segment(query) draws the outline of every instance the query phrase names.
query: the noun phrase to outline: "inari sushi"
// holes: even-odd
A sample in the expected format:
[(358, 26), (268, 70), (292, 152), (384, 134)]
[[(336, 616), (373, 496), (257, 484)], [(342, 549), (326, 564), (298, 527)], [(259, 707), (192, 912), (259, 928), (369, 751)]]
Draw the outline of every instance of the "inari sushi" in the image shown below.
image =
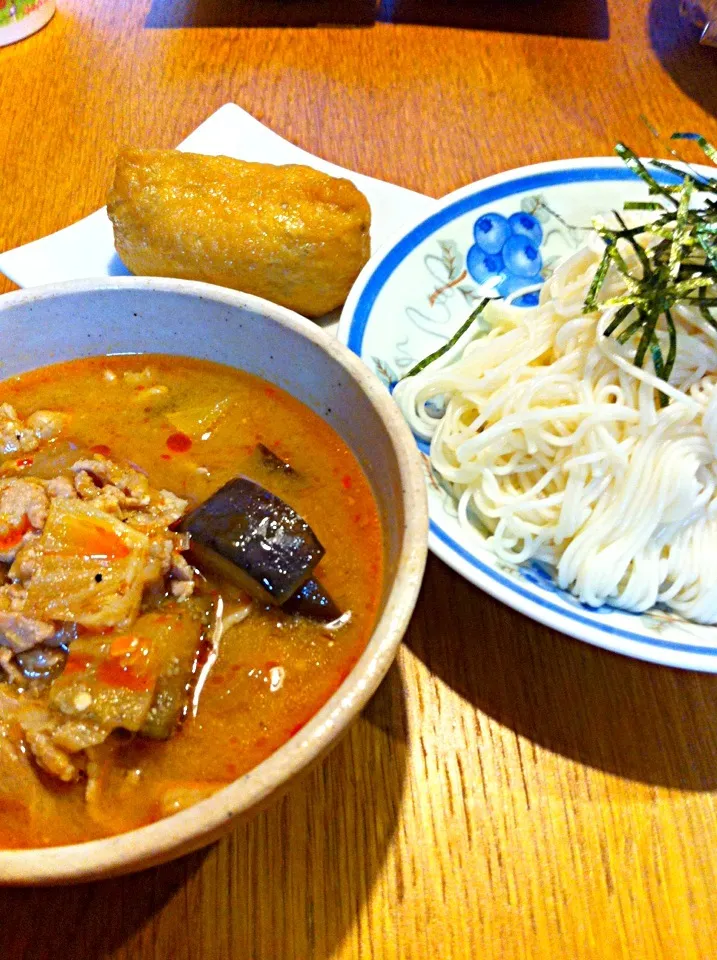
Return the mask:
[(278, 166), (168, 150), (127, 149), (119, 153), (114, 184), (108, 193), (108, 214), (113, 224), (116, 250), (125, 265), (135, 274), (193, 279), (217, 284), (260, 296), (310, 317), (319, 317), (344, 303), (352, 284), (370, 255), (370, 207), (364, 195), (348, 180), (335, 178), (303, 165)]

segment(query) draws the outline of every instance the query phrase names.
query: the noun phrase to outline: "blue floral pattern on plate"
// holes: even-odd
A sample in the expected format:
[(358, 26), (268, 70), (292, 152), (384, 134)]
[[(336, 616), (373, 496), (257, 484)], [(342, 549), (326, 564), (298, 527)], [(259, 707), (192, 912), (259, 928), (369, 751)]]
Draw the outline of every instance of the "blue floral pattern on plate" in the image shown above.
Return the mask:
[[(496, 212), (483, 213), (476, 221), (473, 228), (474, 242), (466, 254), (466, 270), (478, 284), (494, 284), (494, 288), (501, 296), (506, 297), (528, 286), (540, 282), (543, 263), (540, 247), (543, 236), (543, 230), (537, 218), (528, 212), (520, 211), (506, 217)], [(538, 301), (538, 293), (532, 292), (515, 299), (516, 305), (523, 307), (535, 306)]]

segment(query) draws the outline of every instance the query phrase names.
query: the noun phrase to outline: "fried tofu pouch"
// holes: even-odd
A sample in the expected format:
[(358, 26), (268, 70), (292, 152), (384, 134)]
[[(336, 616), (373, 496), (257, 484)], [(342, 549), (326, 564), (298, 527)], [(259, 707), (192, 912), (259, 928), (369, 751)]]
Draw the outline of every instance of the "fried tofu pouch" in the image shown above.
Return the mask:
[(311, 317), (318, 317), (343, 304), (352, 285), (370, 254), (370, 207), (364, 195), (349, 180), (332, 177), (304, 165), (278, 166), (168, 150), (127, 149), (119, 153), (114, 184), (108, 194), (108, 214), (113, 224), (116, 250), (125, 265), (135, 274), (201, 280), (257, 295)]

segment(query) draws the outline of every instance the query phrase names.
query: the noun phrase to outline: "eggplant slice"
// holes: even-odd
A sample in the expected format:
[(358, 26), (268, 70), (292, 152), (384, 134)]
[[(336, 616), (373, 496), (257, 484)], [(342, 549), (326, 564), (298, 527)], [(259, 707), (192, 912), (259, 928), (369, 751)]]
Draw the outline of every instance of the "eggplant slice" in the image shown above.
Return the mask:
[(322, 622), (329, 623), (337, 620), (342, 616), (341, 611), (336, 604), (317, 579), (310, 578), (283, 604), (283, 608), (286, 612)]
[(230, 481), (183, 520), (180, 529), (191, 535), (191, 547), (198, 560), (234, 582), (263, 603), (282, 605), (305, 583), (324, 554), (324, 548), (308, 524), (283, 500), (250, 479), (240, 476)]
[(248, 478), (241, 476), (230, 481), (183, 520), (179, 529), (190, 534), (192, 551), (198, 562), (238, 585), (261, 602), (281, 606), (289, 613), (328, 623), (341, 617), (340, 609), (312, 573), (325, 551), (310, 526), (282, 499)]
[(290, 463), (282, 459), (263, 443), (257, 444), (256, 451), (261, 461), (262, 465), (266, 470), (293, 477), (298, 475)]

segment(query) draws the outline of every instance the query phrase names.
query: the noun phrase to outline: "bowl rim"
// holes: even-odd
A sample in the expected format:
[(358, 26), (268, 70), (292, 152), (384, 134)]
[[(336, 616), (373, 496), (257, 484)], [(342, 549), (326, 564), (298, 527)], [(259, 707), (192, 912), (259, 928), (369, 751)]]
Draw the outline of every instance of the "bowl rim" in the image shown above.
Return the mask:
[(127, 290), (181, 294), (190, 299), (206, 299), (255, 313), (310, 340), (346, 372), (366, 396), (384, 426), (396, 458), (405, 516), (396, 576), (389, 589), (383, 613), (375, 625), (366, 647), (341, 685), (299, 732), (261, 763), (207, 799), (152, 824), (110, 837), (76, 844), (42, 848), (0, 850), (0, 885), (33, 885), (71, 883), (127, 873), (171, 859), (211, 841), (225, 824), (259, 804), (323, 754), (365, 705), (389, 669), (414, 608), (423, 577), (427, 554), (428, 506), (420, 456), (411, 433), (400, 412), (379, 380), (349, 349), (307, 319), (283, 307), (251, 295), (197, 281), (129, 276), (65, 281), (0, 295), (0, 328), (4, 312), (19, 305), (41, 303), (66, 295)]

